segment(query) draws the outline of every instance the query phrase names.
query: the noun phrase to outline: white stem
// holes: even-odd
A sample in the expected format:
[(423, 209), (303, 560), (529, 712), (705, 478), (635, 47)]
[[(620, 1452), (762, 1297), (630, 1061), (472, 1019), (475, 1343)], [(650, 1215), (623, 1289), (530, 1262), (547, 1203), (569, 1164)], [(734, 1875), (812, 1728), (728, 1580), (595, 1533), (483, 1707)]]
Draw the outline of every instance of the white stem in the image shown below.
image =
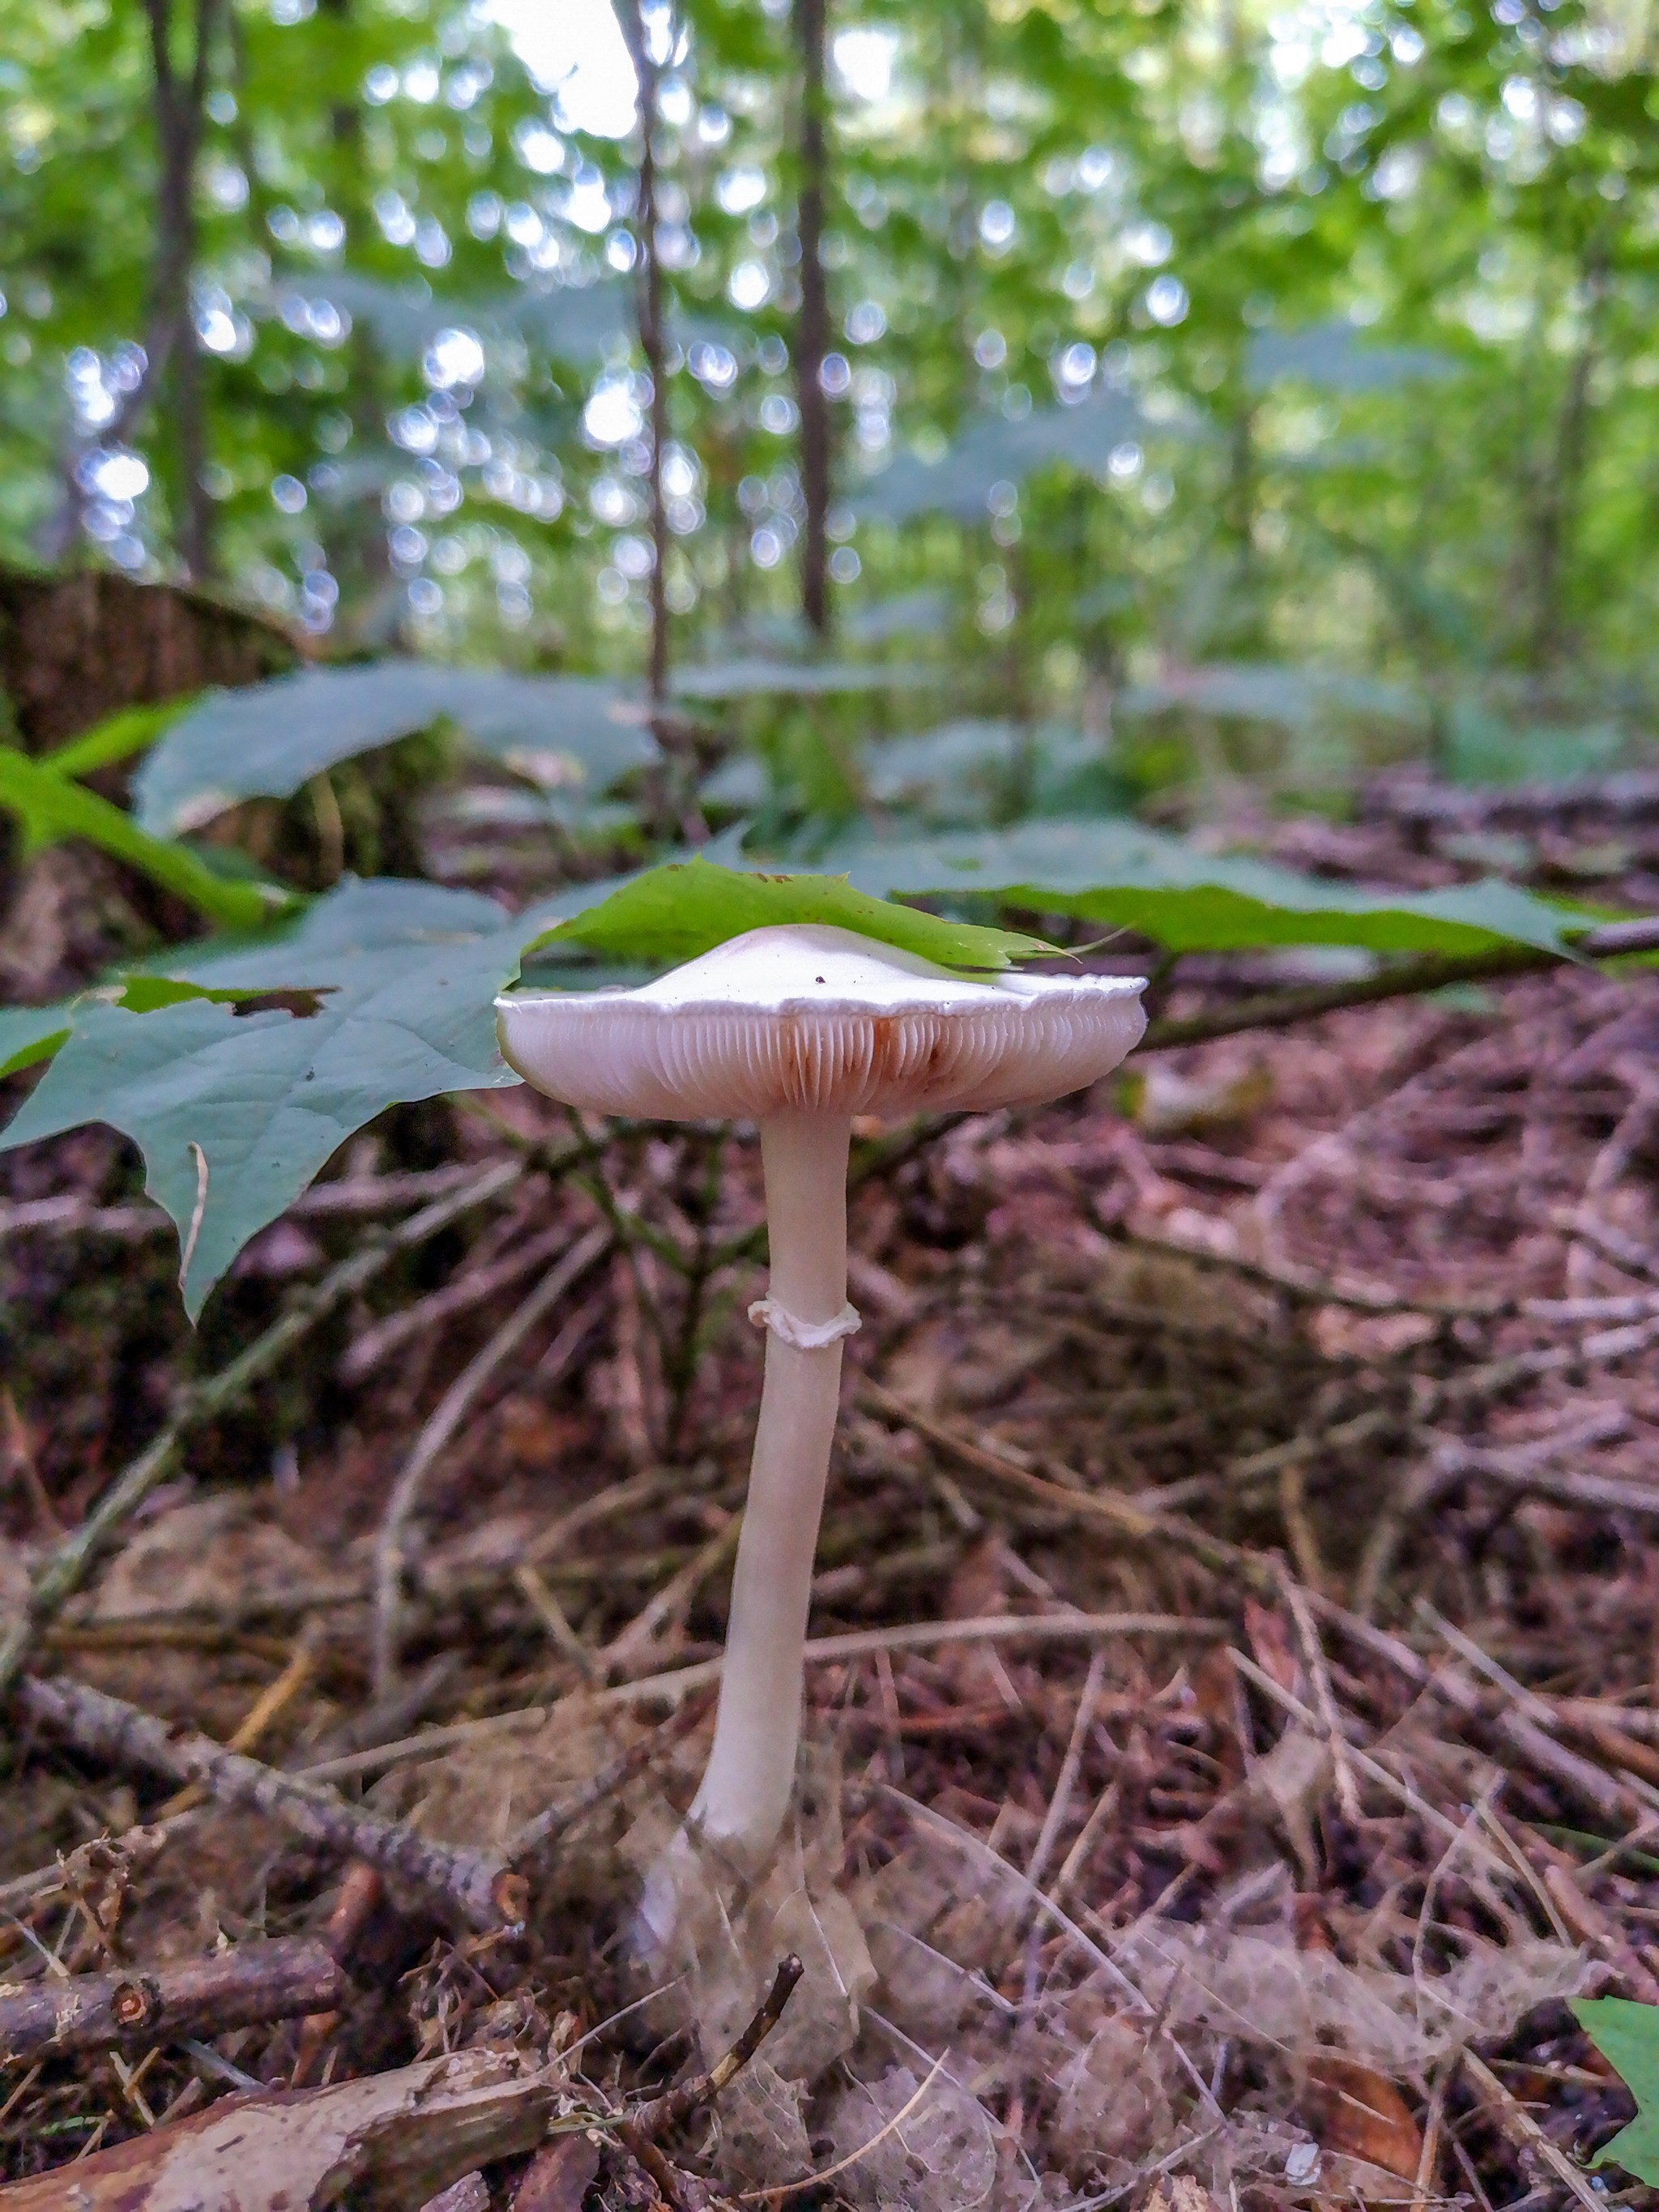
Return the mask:
[[(712, 1752), (690, 1817), (710, 1839), (737, 1856), (758, 1862), (771, 1849), (788, 1809), (799, 1734), (805, 1644), (813, 1563), (838, 1404), (842, 1347), (840, 1340), (821, 1349), (800, 1350), (767, 1332), (763, 1385), (747, 1501), (734, 1572), (725, 1662)], [(840, 1316), (846, 1301), (846, 1191), (851, 1121), (842, 1115), (788, 1111), (769, 1117), (761, 1127), (771, 1261), (769, 1296), (801, 1321), (823, 1324)]]

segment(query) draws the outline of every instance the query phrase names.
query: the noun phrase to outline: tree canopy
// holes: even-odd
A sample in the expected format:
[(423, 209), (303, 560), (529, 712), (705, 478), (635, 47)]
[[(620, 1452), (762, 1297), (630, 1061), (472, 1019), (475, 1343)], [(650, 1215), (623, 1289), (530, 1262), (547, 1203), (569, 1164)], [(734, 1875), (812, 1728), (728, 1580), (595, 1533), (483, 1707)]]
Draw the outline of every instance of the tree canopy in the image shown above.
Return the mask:
[[(967, 712), (1104, 720), (1132, 777), (1157, 783), (1205, 747), (1315, 783), (1346, 728), (1473, 772), (1615, 756), (1646, 713), (1654, 569), (1643, 557), (1653, 506), (1656, 82), (1646, 13), (1613, 0), (1321, 0), (1301, 5), (929, 4), (902, 9), (722, 0), (623, 9), (652, 121), (648, 137), (596, 136), (488, 7), (416, 0), (4, 0), (0, 190), (0, 539), (18, 556), (89, 551), (139, 576), (192, 573), (265, 604), (329, 642), (637, 677), (647, 669), (654, 571), (669, 666), (802, 654), (826, 605), (843, 659), (921, 660)], [(863, 702), (878, 727), (915, 725), (898, 693)], [(1334, 703), (1309, 672), (1393, 687)], [(775, 703), (762, 735), (787, 753), (793, 724)]]

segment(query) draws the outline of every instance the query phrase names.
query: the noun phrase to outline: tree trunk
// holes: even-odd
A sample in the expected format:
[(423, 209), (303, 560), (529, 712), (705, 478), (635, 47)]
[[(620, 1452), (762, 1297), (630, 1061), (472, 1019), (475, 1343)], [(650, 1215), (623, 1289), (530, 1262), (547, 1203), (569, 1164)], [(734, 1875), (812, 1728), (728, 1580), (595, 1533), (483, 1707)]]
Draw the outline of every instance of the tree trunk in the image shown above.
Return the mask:
[[(99, 441), (110, 446), (131, 436), (164, 381), (173, 391), (177, 551), (194, 578), (204, 574), (211, 556), (211, 507), (200, 481), (205, 444), (191, 292), (196, 241), (193, 191), (213, 41), (220, 21), (222, 0), (196, 0), (193, 49), (187, 74), (181, 77), (173, 58), (172, 0), (143, 0), (150, 35), (153, 79), (152, 104), (157, 144), (156, 240), (144, 337), (145, 368), (137, 383), (99, 434)], [(59, 510), (42, 533), (42, 549), (52, 560), (61, 560), (76, 541), (85, 501), (76, 474), (86, 448), (76, 446), (67, 455)]]
[(196, 0), (193, 46), (187, 75), (180, 75), (173, 58), (171, 0), (145, 0), (150, 27), (154, 81), (153, 105), (158, 149), (157, 250), (151, 303), (148, 371), (130, 404), (133, 417), (163, 379), (170, 385), (174, 404), (175, 547), (190, 575), (198, 580), (210, 573), (212, 558), (212, 508), (201, 480), (206, 457), (200, 358), (197, 348), (190, 289), (198, 240), (193, 195), (213, 40), (219, 21), (221, 0)]
[(662, 483), (662, 465), (668, 439), (668, 395), (661, 270), (657, 250), (657, 153), (659, 70), (651, 55), (642, 0), (629, 0), (618, 15), (638, 82), (641, 148), (638, 182), (639, 279), (636, 291), (639, 337), (651, 385), (651, 454), (647, 483), (653, 559), (650, 580), (651, 635), (647, 673), (649, 697), (653, 710), (665, 710), (669, 647), (665, 568), (669, 536)]
[(1568, 644), (1563, 602), (1565, 569), (1589, 456), (1590, 387), (1600, 354), (1601, 325), (1607, 289), (1606, 249), (1594, 243), (1583, 257), (1583, 283), (1587, 298), (1583, 338), (1572, 360), (1558, 417), (1553, 449), (1537, 488), (1532, 518), (1532, 620), (1528, 653), (1534, 669), (1542, 672), (1561, 659)]
[(800, 177), (798, 200), (801, 301), (797, 325), (796, 358), (805, 523), (801, 579), (803, 614), (817, 637), (826, 638), (830, 629), (828, 520), (830, 489), (832, 433), (829, 399), (823, 385), (823, 366), (830, 340), (827, 289), (822, 252), (826, 174), (825, 0), (795, 0), (794, 25), (801, 70)]

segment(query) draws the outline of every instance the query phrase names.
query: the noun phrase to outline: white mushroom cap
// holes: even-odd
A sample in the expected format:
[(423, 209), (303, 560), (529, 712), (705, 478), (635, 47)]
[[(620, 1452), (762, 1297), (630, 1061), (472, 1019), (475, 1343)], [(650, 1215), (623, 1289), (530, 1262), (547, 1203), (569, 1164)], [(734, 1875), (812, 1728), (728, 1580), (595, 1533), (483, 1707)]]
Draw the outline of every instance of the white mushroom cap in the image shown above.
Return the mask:
[(1146, 1028), (1139, 979), (998, 973), (971, 977), (837, 927), (797, 925), (753, 929), (635, 991), (516, 994), (497, 1000), (498, 1036), (507, 1061), (538, 1090), (579, 1109), (661, 1120), (761, 1119), (782, 1109), (890, 1115), (1041, 1103), (1086, 1085), (1116, 1066)]

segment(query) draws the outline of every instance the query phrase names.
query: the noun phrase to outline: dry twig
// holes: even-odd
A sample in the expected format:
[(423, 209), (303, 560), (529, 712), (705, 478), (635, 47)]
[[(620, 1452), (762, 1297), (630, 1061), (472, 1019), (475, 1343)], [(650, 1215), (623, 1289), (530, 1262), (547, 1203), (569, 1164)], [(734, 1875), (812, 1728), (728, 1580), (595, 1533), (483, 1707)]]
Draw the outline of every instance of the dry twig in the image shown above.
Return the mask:
[(136, 1765), (183, 1783), (198, 1783), (216, 1802), (249, 1807), (313, 1842), (408, 1881), (473, 1927), (490, 1931), (521, 1921), (526, 1899), (524, 1882), (499, 1856), (445, 1846), (364, 1807), (351, 1805), (314, 1781), (276, 1771), (191, 1730), (179, 1729), (121, 1700), (68, 1680), (27, 1677), (18, 1685), (15, 1701), (21, 1717), (118, 1767)]
[(346, 1979), (328, 1947), (314, 1937), (295, 1937), (247, 1943), (204, 1959), (152, 1971), (136, 1967), (37, 1984), (21, 1991), (0, 1986), (0, 2063), (107, 2049), (135, 2050), (193, 2037), (211, 2038), (238, 2027), (274, 2022), (340, 2004), (346, 1990)]

